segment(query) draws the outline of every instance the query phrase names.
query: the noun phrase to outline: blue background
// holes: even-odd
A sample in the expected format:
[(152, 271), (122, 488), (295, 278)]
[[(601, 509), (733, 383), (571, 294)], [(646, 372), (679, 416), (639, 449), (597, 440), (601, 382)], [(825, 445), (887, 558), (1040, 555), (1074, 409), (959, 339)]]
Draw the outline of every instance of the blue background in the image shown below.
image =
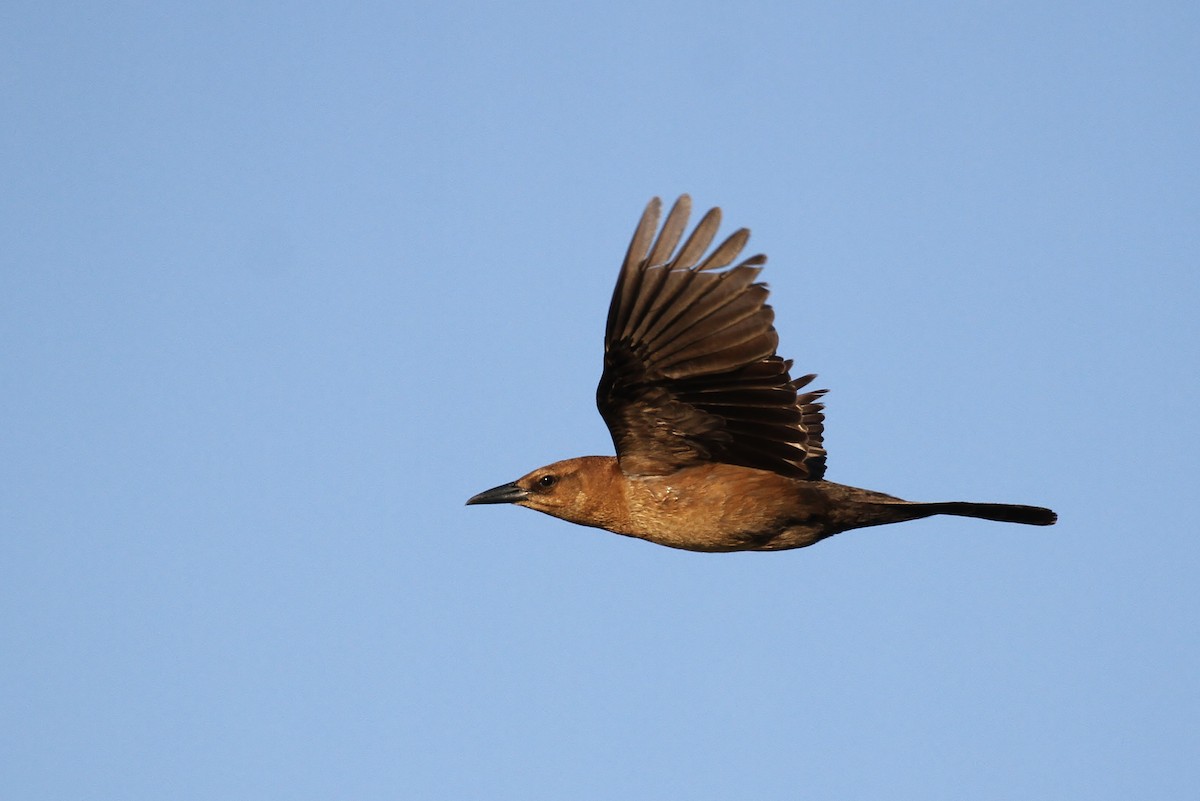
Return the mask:
[[(610, 3), (91, 4), (10, 2), (0, 14), (0, 548), (0, 797), (16, 799), (1185, 798), (1198, 786), (1200, 667), (1197, 507), (1200, 7), (1193, 3)], [(627, 240), (648, 197), (686, 192), (755, 232), (748, 252), (766, 251), (782, 352), (828, 387), (829, 478), (917, 499), (1027, 502), (1055, 507), (1062, 521), (1050, 530), (947, 518), (850, 533), (803, 551), (713, 556), (672, 551), (511, 508), (462, 506), (468, 496), (558, 458), (612, 450), (593, 403), (607, 301)]]

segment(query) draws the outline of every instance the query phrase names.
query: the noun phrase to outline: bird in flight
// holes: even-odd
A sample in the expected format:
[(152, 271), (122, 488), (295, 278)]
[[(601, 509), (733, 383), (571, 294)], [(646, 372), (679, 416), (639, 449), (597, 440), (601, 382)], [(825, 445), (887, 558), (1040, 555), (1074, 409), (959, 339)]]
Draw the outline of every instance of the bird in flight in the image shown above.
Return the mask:
[(720, 223), (720, 209), (710, 209), (684, 241), (692, 201), (686, 194), (678, 199), (659, 230), (661, 200), (652, 198), (641, 217), (618, 277), (607, 318), (603, 370), (597, 390), (597, 405), (613, 439), (617, 456), (584, 456), (556, 462), (471, 497), (466, 504), (513, 503), (569, 521), (675, 548), (708, 552), (784, 550), (808, 546), (842, 531), (945, 514), (1032, 525), (1052, 525), (1058, 517), (1052, 510), (1035, 506), (963, 502), (920, 503), (824, 480), (826, 453), (822, 444), (824, 390), (807, 389), (814, 375), (791, 378), (792, 362), (775, 354), (778, 342), (766, 285), (756, 280), (767, 257), (757, 254), (731, 267), (749, 239), (749, 230), (739, 229), (708, 253)]

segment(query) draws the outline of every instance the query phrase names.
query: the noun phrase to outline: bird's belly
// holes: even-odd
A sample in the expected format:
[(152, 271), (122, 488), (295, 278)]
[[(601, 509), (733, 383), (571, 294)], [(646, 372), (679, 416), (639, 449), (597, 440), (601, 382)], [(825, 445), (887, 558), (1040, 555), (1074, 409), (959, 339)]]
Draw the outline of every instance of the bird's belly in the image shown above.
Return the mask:
[(809, 505), (796, 502), (802, 491), (786, 478), (787, 486), (780, 486), (781, 477), (763, 473), (763, 481), (743, 481), (733, 486), (711, 481), (705, 483), (661, 480), (642, 483), (636, 498), (631, 498), (630, 530), (621, 532), (665, 546), (702, 552), (722, 552), (748, 550), (775, 550), (802, 547), (823, 538), (822, 527)]

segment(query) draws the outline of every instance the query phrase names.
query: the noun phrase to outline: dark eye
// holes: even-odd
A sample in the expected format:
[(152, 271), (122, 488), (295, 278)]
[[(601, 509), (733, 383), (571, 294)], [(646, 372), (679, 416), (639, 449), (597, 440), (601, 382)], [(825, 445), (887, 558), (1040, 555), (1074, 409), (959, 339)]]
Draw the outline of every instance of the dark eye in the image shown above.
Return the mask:
[(543, 489), (547, 489), (554, 486), (558, 480), (557, 476), (550, 474), (545, 474), (537, 480), (537, 486)]

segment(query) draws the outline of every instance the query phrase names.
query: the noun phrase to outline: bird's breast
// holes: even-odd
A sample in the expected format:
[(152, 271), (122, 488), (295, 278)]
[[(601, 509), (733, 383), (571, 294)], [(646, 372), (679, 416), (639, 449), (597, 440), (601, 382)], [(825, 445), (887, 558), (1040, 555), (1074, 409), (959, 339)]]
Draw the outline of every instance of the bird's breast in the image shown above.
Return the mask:
[(629, 530), (620, 532), (672, 547), (706, 551), (726, 551), (753, 548), (770, 539), (787, 525), (809, 513), (804, 498), (804, 483), (774, 473), (735, 466), (711, 464), (679, 471), (668, 476), (631, 477), (626, 486)]

